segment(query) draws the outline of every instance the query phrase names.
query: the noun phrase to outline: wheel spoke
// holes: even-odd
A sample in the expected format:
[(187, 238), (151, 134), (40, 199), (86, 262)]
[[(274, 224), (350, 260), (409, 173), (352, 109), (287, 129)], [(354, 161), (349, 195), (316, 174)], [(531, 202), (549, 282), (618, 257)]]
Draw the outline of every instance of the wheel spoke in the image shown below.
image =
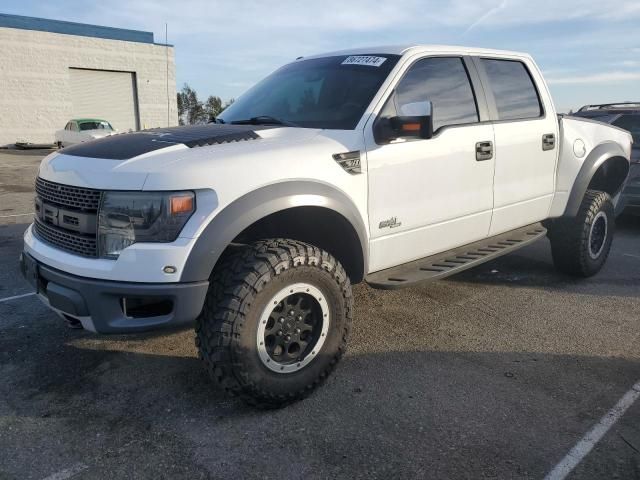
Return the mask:
[(299, 306), (301, 300), (301, 296), (297, 294), (293, 294), (286, 298), (286, 303), (288, 307), (293, 307), (295, 308)]
[(265, 328), (265, 336), (277, 333), (280, 327), (280, 325), (278, 322), (279, 315), (271, 315), (267, 321), (267, 324)]
[(296, 342), (300, 345), (300, 352), (297, 354), (299, 355), (303, 353), (306, 349), (309, 344), (310, 343), (306, 340), (300, 339)]
[(298, 328), (300, 329), (301, 333), (308, 332), (313, 330), (313, 326), (303, 322), (300, 322)]

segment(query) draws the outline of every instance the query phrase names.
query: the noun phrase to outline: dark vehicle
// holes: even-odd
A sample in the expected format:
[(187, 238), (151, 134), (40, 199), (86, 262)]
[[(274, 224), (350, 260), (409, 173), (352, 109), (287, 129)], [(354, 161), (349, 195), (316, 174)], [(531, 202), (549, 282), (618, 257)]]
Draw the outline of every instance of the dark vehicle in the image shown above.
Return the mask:
[(627, 183), (616, 205), (616, 214), (629, 213), (640, 215), (640, 102), (626, 102), (620, 103), (593, 105), (585, 105), (572, 115), (608, 123), (626, 130), (632, 134), (634, 143), (632, 148), (631, 161), (631, 166)]

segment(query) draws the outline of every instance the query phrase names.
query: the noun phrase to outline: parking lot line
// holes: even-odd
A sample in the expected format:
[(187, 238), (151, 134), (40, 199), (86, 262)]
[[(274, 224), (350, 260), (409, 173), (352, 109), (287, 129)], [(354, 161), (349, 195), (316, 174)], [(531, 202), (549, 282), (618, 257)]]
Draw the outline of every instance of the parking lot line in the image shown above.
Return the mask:
[(624, 414), (640, 396), (640, 381), (638, 381), (618, 402), (609, 412), (603, 416), (600, 420), (569, 452), (554, 468), (545, 478), (545, 480), (560, 480), (565, 479), (568, 475), (586, 456), (608, 431)]
[(0, 299), (0, 303), (1, 303), (17, 299), (28, 297), (36, 294), (35, 292), (31, 292), (29, 293), (23, 294)]

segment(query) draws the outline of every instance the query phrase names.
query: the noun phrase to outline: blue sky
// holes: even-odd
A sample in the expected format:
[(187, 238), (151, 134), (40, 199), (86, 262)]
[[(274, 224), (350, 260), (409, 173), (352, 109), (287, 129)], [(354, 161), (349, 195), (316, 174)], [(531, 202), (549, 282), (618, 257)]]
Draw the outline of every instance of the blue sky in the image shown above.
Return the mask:
[(323, 1), (189, 0), (178, 1), (114, 0), (99, 2), (79, 2), (75, 0), (3, 0), (0, 12), (151, 31), (155, 33), (156, 42), (164, 41), (164, 24), (168, 22), (169, 42), (175, 45), (178, 87), (187, 82), (203, 97), (213, 93), (225, 99), (237, 96), (258, 80), (279, 66), (299, 56), (346, 48), (387, 44), (428, 43), (465, 45), (527, 51), (537, 60), (549, 83), (558, 109), (564, 111), (588, 103), (640, 100), (640, 0), (426, 0), (410, 0), (383, 2), (358, 0)]

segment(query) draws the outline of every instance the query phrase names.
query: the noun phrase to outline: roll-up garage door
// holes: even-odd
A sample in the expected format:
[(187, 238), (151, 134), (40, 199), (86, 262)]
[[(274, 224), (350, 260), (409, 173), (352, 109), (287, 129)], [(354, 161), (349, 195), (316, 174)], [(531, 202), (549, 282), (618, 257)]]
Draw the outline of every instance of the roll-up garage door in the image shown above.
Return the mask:
[(122, 72), (69, 68), (72, 103), (73, 107), (73, 118), (94, 118), (106, 120), (111, 123), (114, 128), (121, 132), (139, 130), (139, 124), (135, 83), (135, 74), (131, 72)]

